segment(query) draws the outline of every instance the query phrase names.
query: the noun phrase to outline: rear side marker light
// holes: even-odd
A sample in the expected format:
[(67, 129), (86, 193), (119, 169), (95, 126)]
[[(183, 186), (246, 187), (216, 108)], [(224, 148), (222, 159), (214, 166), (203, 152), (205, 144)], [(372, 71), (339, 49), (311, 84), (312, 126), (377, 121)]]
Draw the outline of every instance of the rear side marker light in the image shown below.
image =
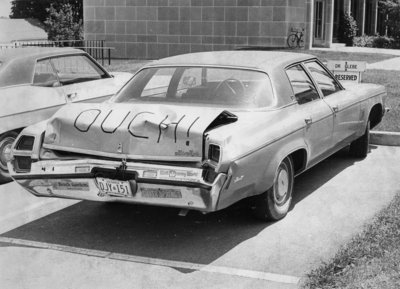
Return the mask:
[(213, 161), (217, 163), (219, 162), (220, 158), (220, 147), (216, 145), (211, 144), (209, 145), (209, 149), (208, 156), (209, 160)]

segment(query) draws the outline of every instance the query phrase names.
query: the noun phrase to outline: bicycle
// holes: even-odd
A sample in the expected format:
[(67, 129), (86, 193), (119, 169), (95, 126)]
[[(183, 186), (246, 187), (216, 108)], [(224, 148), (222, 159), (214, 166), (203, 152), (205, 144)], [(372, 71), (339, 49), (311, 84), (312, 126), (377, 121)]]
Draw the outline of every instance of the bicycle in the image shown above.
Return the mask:
[(287, 43), (290, 48), (300, 48), (304, 47), (304, 38), (303, 40), (304, 32), (304, 28), (292, 28), (292, 30), (291, 31), (295, 33), (290, 34), (287, 39)]

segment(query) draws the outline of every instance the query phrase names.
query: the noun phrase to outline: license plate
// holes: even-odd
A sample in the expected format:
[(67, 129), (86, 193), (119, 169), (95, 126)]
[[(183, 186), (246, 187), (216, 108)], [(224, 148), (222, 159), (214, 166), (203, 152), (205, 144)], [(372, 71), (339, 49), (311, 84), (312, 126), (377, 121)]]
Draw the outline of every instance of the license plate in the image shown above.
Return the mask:
[(132, 193), (130, 185), (128, 181), (123, 181), (104, 178), (96, 178), (98, 188), (104, 193), (108, 194), (107, 195), (123, 197), (128, 197), (132, 196)]
[(142, 187), (141, 192), (142, 197), (147, 198), (174, 198), (172, 199), (182, 198), (182, 194), (181, 191), (174, 189), (155, 189), (143, 188)]

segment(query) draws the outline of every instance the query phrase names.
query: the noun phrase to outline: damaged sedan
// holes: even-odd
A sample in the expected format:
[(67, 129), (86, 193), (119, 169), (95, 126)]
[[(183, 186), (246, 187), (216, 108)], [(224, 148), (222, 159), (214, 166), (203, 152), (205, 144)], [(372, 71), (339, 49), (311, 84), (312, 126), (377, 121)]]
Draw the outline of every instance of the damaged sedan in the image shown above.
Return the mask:
[(294, 178), (303, 172), (347, 145), (352, 156), (363, 158), (368, 154), (369, 130), (380, 122), (384, 114), (385, 87), (372, 84), (360, 84), (344, 88), (317, 58), (310, 55), (293, 53), (257, 51), (227, 51), (188, 54), (161, 59), (141, 69), (119, 93), (107, 102), (98, 104), (73, 104), (63, 107), (49, 120), (24, 129), (14, 144), (9, 169), (13, 178), (22, 186), (36, 196), (54, 197), (111, 202), (116, 201), (178, 208), (185, 212), (195, 210), (207, 213), (223, 209), (247, 197), (254, 215), (263, 220), (279, 220), (288, 213), (292, 201)]

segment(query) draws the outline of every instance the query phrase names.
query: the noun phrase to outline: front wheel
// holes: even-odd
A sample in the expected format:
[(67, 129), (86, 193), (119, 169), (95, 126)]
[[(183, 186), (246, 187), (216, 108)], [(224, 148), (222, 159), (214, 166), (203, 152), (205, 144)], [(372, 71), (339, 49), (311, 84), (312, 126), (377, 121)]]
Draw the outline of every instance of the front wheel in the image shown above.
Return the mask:
[(262, 194), (255, 197), (254, 200), (253, 213), (255, 217), (264, 221), (276, 221), (285, 217), (289, 209), (292, 199), (292, 195), (294, 179), (294, 170), (292, 161), (290, 157), (286, 157), (280, 164), (275, 174), (273, 185), (272, 187)]
[(10, 160), (11, 148), (13, 143), (18, 135), (16, 132), (11, 131), (11, 132), (4, 133), (4, 134), (0, 136), (0, 184), (8, 183), (8, 182), (12, 181), (12, 179), (9, 175), (7, 166), (7, 162)]
[(367, 124), (364, 134), (360, 137), (351, 143), (350, 146), (349, 152), (351, 156), (358, 158), (365, 158), (367, 155), (369, 151), (370, 131), (370, 121), (368, 121)]

